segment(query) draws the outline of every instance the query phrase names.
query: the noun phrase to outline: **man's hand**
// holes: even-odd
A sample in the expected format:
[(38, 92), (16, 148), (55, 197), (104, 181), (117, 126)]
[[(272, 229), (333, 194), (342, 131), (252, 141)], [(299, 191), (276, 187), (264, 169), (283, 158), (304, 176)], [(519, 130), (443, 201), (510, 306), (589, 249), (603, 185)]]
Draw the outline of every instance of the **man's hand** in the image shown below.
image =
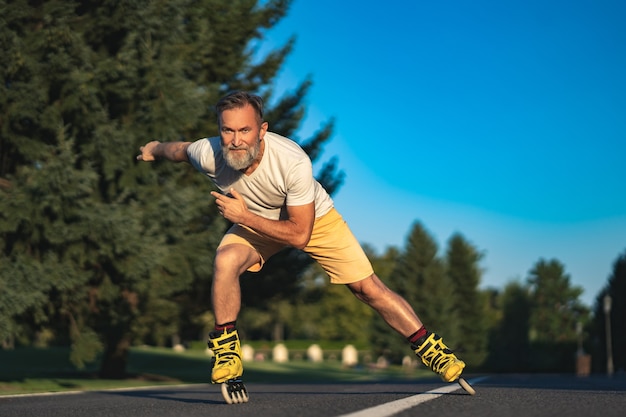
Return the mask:
[(137, 160), (144, 161), (148, 162), (157, 160), (153, 152), (155, 148), (159, 145), (160, 141), (152, 141), (139, 148), (140, 152), (140, 153), (136, 158)]
[(245, 218), (249, 215), (249, 211), (243, 198), (236, 190), (232, 189), (231, 188), (230, 193), (232, 197), (212, 191), (211, 195), (216, 198), (216, 202), (219, 211), (222, 216), (233, 223), (245, 225)]
[(137, 160), (144, 161), (166, 160), (174, 162), (189, 162), (187, 150), (191, 143), (189, 142), (167, 142), (151, 141), (140, 148), (140, 153), (136, 158)]
[(287, 206), (288, 219), (274, 220), (266, 218), (249, 211), (243, 197), (235, 190), (231, 188), (230, 195), (224, 195), (217, 192), (211, 192), (211, 194), (216, 200), (216, 204), (221, 215), (226, 219), (233, 223), (248, 227), (258, 233), (278, 242), (300, 249), (302, 249), (306, 246), (310, 239), (315, 219), (315, 207), (313, 202), (300, 206)]

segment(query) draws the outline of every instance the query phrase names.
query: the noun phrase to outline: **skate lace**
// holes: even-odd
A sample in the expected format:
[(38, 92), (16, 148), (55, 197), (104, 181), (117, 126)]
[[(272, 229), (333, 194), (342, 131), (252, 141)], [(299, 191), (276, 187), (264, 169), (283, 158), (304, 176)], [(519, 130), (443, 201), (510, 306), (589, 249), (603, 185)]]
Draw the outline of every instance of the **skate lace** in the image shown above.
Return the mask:
[(441, 374), (450, 363), (455, 361), (456, 359), (452, 351), (449, 349), (442, 343), (440, 338), (434, 338), (430, 347), (425, 352), (420, 352), (422, 360), (434, 371)]
[(231, 336), (221, 340), (210, 340), (210, 348), (213, 352), (215, 356), (214, 359), (214, 365), (222, 366), (230, 364), (237, 359), (241, 359), (238, 349), (238, 337), (236, 333)]
[(237, 351), (237, 347), (236, 342), (234, 342), (226, 346), (221, 346), (213, 348), (212, 349), (215, 355), (215, 365), (223, 365), (228, 364), (235, 360), (236, 358), (240, 359), (240, 356)]
[(422, 358), (429, 363), (429, 367), (435, 372), (440, 373), (445, 369), (450, 362), (454, 362), (454, 357), (449, 349), (445, 349), (438, 351), (432, 349), (425, 353)]

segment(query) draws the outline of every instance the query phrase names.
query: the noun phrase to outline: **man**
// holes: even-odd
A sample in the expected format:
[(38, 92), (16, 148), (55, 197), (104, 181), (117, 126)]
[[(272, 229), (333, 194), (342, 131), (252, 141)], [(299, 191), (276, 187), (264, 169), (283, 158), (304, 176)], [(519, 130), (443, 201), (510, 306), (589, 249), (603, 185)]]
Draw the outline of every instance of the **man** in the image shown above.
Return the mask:
[(377, 276), (360, 245), (334, 206), (331, 198), (313, 176), (311, 161), (303, 150), (293, 141), (268, 131), (268, 123), (263, 121), (263, 103), (260, 97), (244, 92), (235, 92), (224, 97), (216, 105), (220, 136), (191, 142), (150, 142), (141, 148), (137, 160), (149, 161), (164, 159), (176, 162), (188, 162), (211, 179), (220, 191), (211, 193), (222, 216), (234, 224), (222, 239), (216, 252), (212, 290), (212, 301), (216, 329), (209, 334), (208, 344), (215, 354), (212, 376), (212, 383), (222, 383), (222, 392), (227, 403), (246, 402), (248, 395), (240, 379), (243, 372), (239, 339), (235, 326), (241, 304), (239, 276), (246, 271), (259, 272), (268, 258), (287, 245), (301, 249), (317, 261), (328, 274), (332, 283), (346, 285), (356, 297), (376, 310), (391, 327), (407, 339), (421, 360), (448, 383), (459, 379), (465, 365), (446, 346), (436, 334), (428, 332), (408, 302), (385, 286)]

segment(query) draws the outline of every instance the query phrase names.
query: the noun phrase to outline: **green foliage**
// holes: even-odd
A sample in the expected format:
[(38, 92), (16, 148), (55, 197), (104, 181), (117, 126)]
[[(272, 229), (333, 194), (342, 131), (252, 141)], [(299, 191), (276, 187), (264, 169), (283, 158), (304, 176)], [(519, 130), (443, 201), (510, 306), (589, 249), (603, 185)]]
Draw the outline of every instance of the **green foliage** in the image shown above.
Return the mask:
[(457, 340), (458, 329), (454, 319), (455, 300), (453, 294), (454, 289), (446, 272), (444, 261), (438, 256), (438, 246), (436, 241), (421, 223), (416, 222), (410, 231), (405, 248), (396, 265), (391, 281), (394, 289), (416, 308), (418, 314), (422, 321), (429, 330), (445, 335), (448, 339), (453, 338)]
[(578, 299), (582, 293), (581, 289), (570, 284), (569, 276), (565, 274), (563, 265), (556, 259), (548, 261), (540, 259), (531, 270), (526, 285), (510, 283), (498, 300), (502, 313), (502, 317), (498, 324), (491, 330), (487, 367), (493, 371), (508, 372), (532, 371), (537, 372), (574, 372), (577, 344), (577, 323), (585, 324), (588, 319), (588, 312)]
[[(178, 333), (196, 334), (208, 307), (213, 252), (227, 226), (208, 202), (210, 183), (192, 170), (168, 163), (138, 164), (134, 158), (139, 147), (151, 139), (171, 140), (192, 139), (214, 134), (216, 126), (212, 105), (225, 91), (236, 89), (258, 90), (271, 99), (271, 83), (291, 49), (293, 41), (264, 57), (256, 56), (254, 46), (263, 39), (263, 29), (272, 27), (285, 15), (290, 2), (282, 0), (263, 2), (240, 0), (227, 3), (211, 0), (192, 2), (185, 0), (92, 3), (54, 0), (42, 2), (1, 2), (0, 30), (2, 82), (0, 100), (0, 341), (9, 340), (27, 328), (53, 330), (61, 342), (68, 333), (73, 344), (72, 359), (79, 366), (103, 349), (102, 374), (112, 377), (124, 374), (128, 347), (133, 343), (148, 342), (161, 345)], [(304, 114), (303, 99), (310, 85), (309, 79), (284, 98), (276, 98), (276, 110), (268, 109), (277, 126), (294, 131)], [(313, 149), (318, 149), (330, 138), (332, 123), (306, 142)], [(332, 187), (340, 176), (332, 163), (322, 172)]]
[(459, 352), (468, 366), (480, 366), (486, 358), (487, 352), (487, 328), (486, 318), (483, 306), (484, 300), (479, 290), (481, 271), (479, 263), (484, 256), (460, 234), (456, 233), (449, 239), (446, 254), (446, 272), (450, 280), (454, 294), (454, 316), (458, 322), (457, 340), (450, 337), (449, 345)]
[(531, 329), (530, 337), (532, 341), (547, 342), (551, 343), (576, 341), (576, 324), (582, 316), (586, 314), (586, 309), (581, 305), (579, 298), (583, 291), (581, 287), (571, 286), (569, 275), (564, 273), (564, 267), (559, 261), (554, 259), (549, 261), (540, 259), (529, 273), (528, 282), (530, 289), (530, 297), (532, 301), (532, 308), (530, 321)]
[(487, 360), (486, 367), (493, 371), (521, 372), (528, 371), (530, 358), (530, 344), (529, 340), (530, 326), (531, 303), (527, 288), (518, 282), (511, 282), (504, 287), (503, 293), (493, 299), (499, 305), (495, 306), (501, 313), (500, 319), (491, 330), (489, 338), (489, 355)]
[(367, 326), (371, 321), (374, 314), (373, 310), (368, 306), (358, 300), (354, 296), (345, 286), (328, 284), (324, 290), (324, 294), (320, 302), (318, 329), (319, 337), (324, 340), (341, 340), (348, 341), (359, 344), (368, 339), (369, 335)]
[[(597, 296), (593, 307), (594, 318), (590, 328), (592, 336), (589, 348), (592, 354), (593, 362), (593, 369), (598, 372), (607, 372), (607, 326), (609, 326), (612, 345), (613, 363), (615, 372), (626, 370), (626, 336), (623, 330), (626, 326), (626, 306), (624, 302), (626, 298), (626, 250), (615, 259), (606, 285)], [(611, 297), (610, 311), (607, 317), (604, 305), (604, 299), (606, 295)]]
[[(429, 330), (443, 335), (448, 340), (457, 336), (456, 322), (453, 311), (454, 307), (453, 290), (448, 277), (445, 272), (445, 265), (438, 255), (438, 246), (435, 240), (421, 223), (415, 222), (409, 234), (404, 248), (394, 263), (394, 269), (386, 282), (389, 287), (407, 300), (414, 309), (424, 324)], [(394, 362), (399, 362), (403, 356), (410, 353), (405, 341), (395, 335), (391, 337), (387, 326), (377, 316), (372, 337), (373, 350), (379, 355), (384, 355)]]
[[(286, 339), (301, 339), (333, 341), (341, 341), (354, 344), (366, 344), (369, 339), (370, 332), (369, 327), (374, 313), (372, 309), (358, 300), (344, 285), (336, 285), (328, 283), (328, 277), (317, 263), (312, 263), (304, 272), (299, 280), (298, 289), (287, 296), (280, 288), (274, 288), (274, 276), (268, 279), (269, 290), (256, 280), (266, 278), (253, 276), (245, 278), (253, 281), (248, 288), (257, 295), (266, 294), (270, 303), (265, 303), (261, 309), (258, 304), (248, 305), (242, 310), (238, 324), (240, 332), (245, 339), (255, 339), (279, 341)], [(355, 321), (362, 325), (355, 326)]]
[(626, 328), (626, 306), (623, 300), (626, 300), (626, 252), (623, 252), (615, 261), (613, 265), (613, 269), (608, 281), (608, 294), (612, 297), (611, 316), (611, 322), (615, 369), (622, 370), (626, 370), (626, 336), (623, 331), (618, 330)]
[(72, 343), (70, 355), (70, 362), (78, 367), (78, 368), (83, 369), (87, 363), (94, 362), (96, 359), (98, 354), (103, 351), (102, 343), (98, 335), (92, 330), (86, 327), (81, 334), (76, 329), (72, 337), (73, 343)]
[[(265, 115), (272, 130), (298, 140), (314, 162), (321, 162), (317, 178), (331, 194), (338, 190), (344, 179), (336, 158), (319, 161), (324, 146), (333, 134), (334, 119), (327, 121), (309, 138), (296, 137), (306, 110), (304, 102), (313, 82), (309, 78), (277, 98), (272, 83), (295, 44), (293, 39), (262, 57), (257, 53), (266, 29), (274, 27), (289, 10), (289, 0), (233, 0), (102, 2), (49, 0), (44, 2), (0, 1), (0, 199), (0, 342), (7, 346), (17, 343), (72, 343), (71, 360), (79, 366), (102, 356), (101, 373), (113, 377), (124, 374), (129, 346), (144, 343), (166, 346), (173, 337), (197, 341), (212, 320), (209, 305), (214, 250), (227, 226), (208, 199), (211, 183), (187, 167), (168, 163), (140, 164), (133, 159), (139, 147), (149, 140), (194, 140), (217, 132), (213, 104), (224, 92), (239, 88), (260, 92), (269, 104)], [(403, 248), (390, 248), (380, 256), (365, 247), (380, 278), (409, 301), (429, 330), (436, 331), (472, 365), (481, 364), (489, 341), (488, 366), (498, 370), (545, 369), (556, 356), (565, 361), (576, 339), (576, 322), (587, 323), (588, 313), (578, 300), (582, 290), (572, 287), (561, 263), (541, 259), (532, 269), (527, 285), (512, 284), (499, 292), (479, 291), (482, 254), (459, 234), (451, 236), (443, 260), (436, 242), (421, 223), (414, 223)], [(260, 274), (246, 274), (242, 279), (244, 309), (240, 320), (245, 337), (264, 339), (288, 337), (342, 340), (361, 342), (368, 337), (377, 352), (396, 360), (411, 352), (380, 318), (341, 286), (328, 286), (324, 275), (301, 250), (290, 249), (271, 259)], [(608, 292), (613, 298), (612, 329), (624, 328), (625, 255), (619, 256), (607, 286), (597, 300), (590, 344), (596, 359), (605, 353), (602, 296)], [(616, 329), (613, 333), (616, 369), (624, 369), (625, 338)]]
[(387, 282), (391, 280), (399, 258), (401, 253), (399, 249), (393, 246), (388, 247), (383, 254), (379, 255), (367, 244), (363, 244), (363, 249), (370, 260), (377, 275), (383, 282)]

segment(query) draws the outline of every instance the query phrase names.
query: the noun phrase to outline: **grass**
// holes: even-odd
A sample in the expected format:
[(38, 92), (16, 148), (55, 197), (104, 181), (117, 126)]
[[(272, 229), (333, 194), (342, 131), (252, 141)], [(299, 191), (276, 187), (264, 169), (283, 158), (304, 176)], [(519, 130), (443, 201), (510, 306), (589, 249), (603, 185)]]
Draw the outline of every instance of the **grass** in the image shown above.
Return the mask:
[[(183, 353), (174, 352), (170, 349), (152, 348), (133, 348), (130, 353), (128, 367), (129, 378), (119, 380), (101, 379), (97, 378), (97, 364), (92, 364), (81, 370), (76, 369), (69, 361), (69, 348), (19, 348), (14, 350), (0, 350), (0, 396), (7, 395), (48, 392), (76, 391), (196, 383), (209, 383), (210, 358), (201, 350), (189, 350)], [(413, 370), (409, 372), (393, 366), (386, 369), (376, 369), (364, 366), (349, 368), (342, 367), (340, 361), (326, 361), (322, 363), (313, 363), (302, 359), (285, 363), (275, 363), (270, 361), (256, 362), (246, 362), (245, 367), (245, 382), (284, 383), (332, 383), (366, 381), (401, 380), (412, 380), (425, 376), (433, 376), (430, 372), (423, 369)]]

